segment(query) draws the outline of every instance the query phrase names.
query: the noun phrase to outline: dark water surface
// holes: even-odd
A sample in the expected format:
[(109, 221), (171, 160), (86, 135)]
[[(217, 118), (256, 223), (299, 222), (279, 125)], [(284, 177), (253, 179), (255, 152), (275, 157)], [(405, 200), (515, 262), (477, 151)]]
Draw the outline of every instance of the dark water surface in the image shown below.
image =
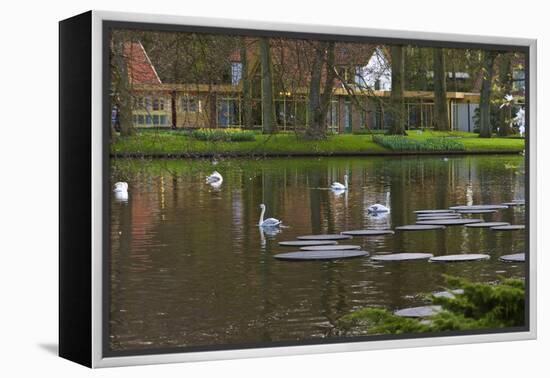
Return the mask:
[[(444, 284), (442, 273), (467, 277), (477, 281), (490, 281), (502, 277), (524, 277), (524, 264), (506, 264), (498, 261), (499, 255), (524, 252), (524, 231), (503, 232), (454, 226), (442, 231), (398, 232), (394, 235), (352, 239), (339, 244), (359, 244), (371, 254), (395, 252), (418, 252), (439, 255), (462, 253), (486, 253), (492, 257), (489, 261), (452, 264), (436, 264), (425, 261), (394, 263), (375, 262), (365, 258), (327, 262), (287, 262), (274, 259), (275, 254), (298, 249), (278, 246), (277, 241), (291, 240), (300, 235), (339, 232), (352, 229), (393, 227), (415, 223), (414, 210), (446, 208), (453, 205), (494, 204), (524, 198), (524, 157), (509, 156), (419, 157), (287, 158), (252, 160), (228, 159), (213, 163), (207, 160), (112, 160), (112, 181), (128, 181), (129, 201), (111, 200), (111, 271), (110, 346), (115, 351), (158, 348), (302, 340), (323, 337), (340, 316), (366, 306), (384, 306), (391, 310), (425, 304), (421, 294), (441, 290)], [(274, 235), (261, 234), (258, 225), (260, 203), (267, 205), (267, 215), (282, 219), (287, 228)], [(525, 208), (514, 207), (492, 214), (464, 215), (488, 220), (524, 224)], [(390, 195), (391, 214), (374, 218), (366, 212), (367, 207), (375, 203), (385, 204), (387, 191)], [(327, 189), (332, 181), (342, 182), (346, 172), (350, 177), (349, 194), (336, 195)], [(216, 169), (224, 176), (223, 184), (217, 189), (205, 184), (205, 177)]]

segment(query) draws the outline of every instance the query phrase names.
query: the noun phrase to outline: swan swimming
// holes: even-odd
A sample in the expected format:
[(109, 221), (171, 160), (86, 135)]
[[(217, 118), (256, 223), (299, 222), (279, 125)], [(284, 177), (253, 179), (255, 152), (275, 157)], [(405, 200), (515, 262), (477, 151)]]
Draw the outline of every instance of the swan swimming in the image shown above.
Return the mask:
[(259, 227), (277, 227), (281, 225), (283, 221), (273, 218), (268, 218), (264, 220), (264, 216), (266, 209), (266, 208), (265, 204), (260, 204), (261, 212), (260, 218), (258, 223)]
[(206, 177), (206, 183), (211, 184), (216, 184), (218, 187), (223, 182), (223, 178), (221, 174), (219, 172), (215, 171), (212, 174)]
[(344, 175), (344, 184), (337, 182), (332, 183), (330, 189), (336, 191), (344, 191), (348, 189), (348, 175)]
[(127, 193), (128, 191), (128, 183), (124, 182), (118, 182), (114, 184), (114, 190), (112, 190), (116, 193)]
[(381, 213), (389, 213), (390, 211), (390, 207), (389, 202), (390, 194), (388, 191), (386, 194), (386, 202), (385, 206), (380, 204), (375, 204), (368, 207), (367, 210), (370, 213), (376, 213), (374, 214)]

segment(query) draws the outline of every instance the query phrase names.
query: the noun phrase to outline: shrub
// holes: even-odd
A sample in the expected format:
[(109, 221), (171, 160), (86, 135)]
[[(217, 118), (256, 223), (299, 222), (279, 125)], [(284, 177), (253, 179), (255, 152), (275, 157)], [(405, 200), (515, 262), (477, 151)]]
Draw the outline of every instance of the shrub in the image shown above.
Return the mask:
[(395, 151), (465, 151), (465, 145), (456, 139), (446, 138), (430, 138), (421, 141), (402, 136), (373, 135), (373, 141), (378, 144)]
[(231, 141), (235, 142), (244, 141), (255, 141), (255, 133), (250, 130), (243, 130), (235, 128), (219, 129), (210, 129), (202, 128), (192, 131), (190, 135), (194, 138), (198, 140), (207, 141), (222, 141), (227, 142)]
[(475, 283), (465, 279), (446, 276), (447, 285), (454, 288), (461, 288), (465, 291), (450, 298), (427, 296), (428, 300), (437, 305), (441, 306), (443, 310), (426, 319), (415, 319), (399, 317), (384, 308), (366, 308), (351, 313), (340, 318), (337, 323), (338, 330), (344, 334), (354, 333), (383, 334), (393, 334), (423, 332), (435, 332), (524, 326), (525, 322), (525, 284), (523, 280), (517, 279), (507, 279), (495, 284)]

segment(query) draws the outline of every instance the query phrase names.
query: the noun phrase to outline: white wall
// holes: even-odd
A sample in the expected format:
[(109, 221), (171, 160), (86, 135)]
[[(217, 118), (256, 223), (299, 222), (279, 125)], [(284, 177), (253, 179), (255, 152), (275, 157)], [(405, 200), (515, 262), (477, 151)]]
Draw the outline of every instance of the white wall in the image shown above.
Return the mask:
[[(550, 42), (550, 34), (544, 2), (531, 0), (482, 2), (478, 0), (464, 0), (452, 7), (443, 7), (440, 1), (390, 1), (383, 3), (364, 0), (349, 0), (341, 3), (330, 0), (316, 0), (312, 3), (291, 0), (263, 1), (226, 0), (193, 1), (95, 0), (50, 2), (21, 0), (2, 2), (1, 40), (1, 92), (3, 109), (1, 143), (2, 178), (1, 193), (2, 238), (0, 274), (2, 292), (0, 374), (5, 377), (41, 376), (72, 377), (92, 376), (92, 372), (54, 356), (52, 352), (57, 342), (57, 41), (57, 21), (91, 8), (100, 9), (220, 17), (247, 18), (277, 21), (460, 33), (539, 37), (539, 105), (548, 104), (549, 75), (541, 69), (548, 66), (549, 59), (545, 44)], [(401, 376), (446, 377), (539, 377), (547, 374), (549, 342), (548, 300), (549, 276), (547, 272), (547, 233), (543, 234), (543, 224), (539, 222), (539, 235), (544, 244), (539, 244), (539, 341), (364, 352), (160, 366), (110, 369), (94, 372), (94, 377), (262, 377), (397, 377)], [(539, 106), (539, 144), (548, 139), (547, 107)], [(550, 149), (540, 149), (539, 167), (550, 163)], [(548, 187), (548, 173), (540, 170), (539, 193)], [(546, 203), (541, 201), (539, 214), (550, 211)]]

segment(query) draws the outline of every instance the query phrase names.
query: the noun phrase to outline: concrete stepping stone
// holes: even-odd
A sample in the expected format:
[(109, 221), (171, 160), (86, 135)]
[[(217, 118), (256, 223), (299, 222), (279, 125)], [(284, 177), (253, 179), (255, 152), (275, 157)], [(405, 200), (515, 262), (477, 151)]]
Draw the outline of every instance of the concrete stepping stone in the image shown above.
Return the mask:
[(427, 306), (422, 306), (402, 309), (394, 312), (394, 315), (402, 317), (407, 317), (418, 318), (429, 317), (434, 315), (441, 311), (442, 311), (442, 307), (437, 305), (431, 305)]
[(407, 225), (396, 227), (395, 230), (404, 231), (419, 231), (438, 230), (445, 229), (445, 226), (443, 225), (420, 224), (414, 224), (416, 225)]
[(423, 253), (394, 253), (390, 254), (385, 254), (375, 255), (371, 257), (371, 260), (378, 261), (401, 261), (418, 260), (422, 260), (422, 259), (426, 260), (434, 256), (433, 254)]
[(507, 222), (480, 222), (482, 223), (467, 224), (464, 226), (471, 228), (488, 228), (500, 226), (506, 226), (511, 225)]
[(524, 206), (525, 204), (525, 202), (521, 201), (523, 202), (506, 202), (501, 204), (504, 205), (511, 207), (509, 206)]
[(425, 217), (417, 217), (417, 221), (423, 221), (440, 220), (455, 219), (459, 219), (460, 217), (460, 215), (454, 215), (452, 216), (443, 216)]
[(460, 206), (453, 206), (449, 208), (449, 209), (457, 211), (466, 210), (494, 210), (505, 209), (509, 207), (505, 205), (462, 205)]
[(442, 220), (433, 220), (417, 221), (416, 223), (420, 225), (442, 225), (447, 226), (462, 225), (466, 225), (470, 224), (483, 222), (483, 220), (481, 219), (444, 219)]
[(447, 255), (434, 257), (430, 258), (429, 262), (438, 262), (445, 263), (460, 262), (477, 261), (488, 260), (491, 256), (484, 254), (458, 254), (454, 255)]
[(525, 262), (525, 253), (520, 253), (516, 254), (504, 255), (499, 258), (500, 261), (507, 262)]
[(307, 251), (323, 251), (332, 250), (336, 251), (337, 250), (360, 250), (362, 246), (356, 245), (319, 245), (315, 246), (311, 246), (301, 247), (300, 250)]
[(321, 234), (319, 235), (312, 235), (298, 236), (297, 239), (300, 240), (312, 240), (316, 241), (335, 240), (341, 240), (350, 239), (353, 237), (349, 235), (337, 234)]
[(313, 246), (326, 245), (334, 245), (339, 244), (335, 241), (328, 240), (324, 241), (314, 241), (302, 240), (299, 240), (295, 241), (282, 241), (278, 243), (280, 246), (295, 247)]
[(446, 213), (450, 213), (454, 212), (448, 209), (436, 209), (434, 210), (420, 210), (414, 211), (414, 213), (419, 214), (434, 214)]
[(368, 256), (368, 252), (359, 250), (347, 250), (339, 251), (336, 250), (332, 251), (303, 251), (286, 253), (278, 254), (274, 256), (276, 259), (283, 260), (303, 261), (314, 260), (332, 260), (361, 257)]
[(462, 289), (453, 289), (455, 290), (445, 291), (441, 291), (432, 293), (433, 297), (438, 298), (444, 297), (445, 298), (449, 298), (449, 299), (453, 298), (457, 295), (460, 295), (464, 293), (464, 290)]
[(471, 209), (469, 210), (458, 210), (457, 213), (464, 214), (483, 214), (496, 213), (497, 211), (498, 210), (482, 209)]
[(511, 224), (507, 225), (497, 226), (491, 227), (491, 230), (496, 231), (506, 231), (523, 230), (525, 229), (525, 225), (509, 225)]
[(372, 236), (387, 235), (391, 235), (395, 233), (393, 230), (385, 229), (365, 229), (363, 230), (356, 230), (344, 231), (340, 234), (351, 236)]

